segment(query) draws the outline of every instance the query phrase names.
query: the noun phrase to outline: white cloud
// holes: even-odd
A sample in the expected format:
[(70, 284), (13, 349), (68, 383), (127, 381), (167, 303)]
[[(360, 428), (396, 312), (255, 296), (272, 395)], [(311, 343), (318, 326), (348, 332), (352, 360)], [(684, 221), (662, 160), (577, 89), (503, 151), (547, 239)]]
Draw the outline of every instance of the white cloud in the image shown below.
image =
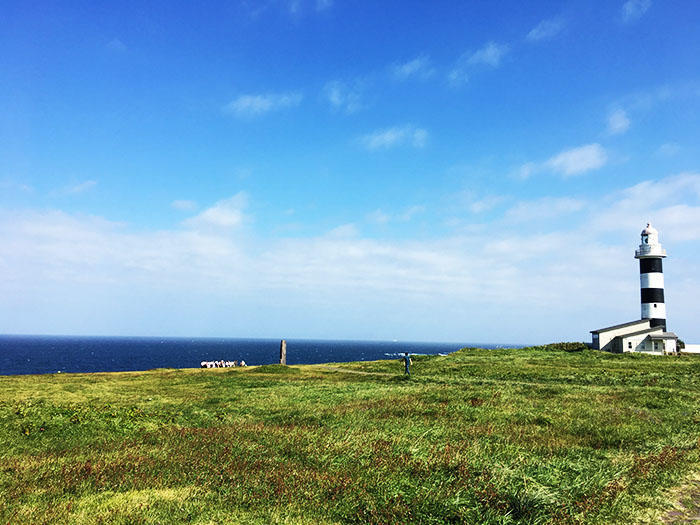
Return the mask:
[[(670, 257), (667, 290), (673, 299), (674, 329), (684, 338), (699, 337), (695, 306), (700, 270), (696, 245), (700, 237), (700, 173), (686, 173), (648, 181), (584, 202), (567, 198), (548, 198), (518, 203), (510, 209), (510, 220), (492, 222), (470, 232), (431, 239), (419, 238), (374, 240), (362, 237), (354, 223), (345, 224), (321, 236), (252, 239), (221, 228), (203, 228), (209, 224), (240, 225), (245, 198), (224, 199), (200, 215), (202, 228), (189, 225), (158, 231), (129, 231), (128, 226), (95, 217), (52, 211), (0, 211), (0, 268), (2, 272), (0, 314), (6, 327), (37, 331), (36, 313), (41, 313), (43, 331), (59, 326), (63, 332), (80, 332), (80, 313), (88, 312), (89, 327), (106, 326), (101, 333), (136, 332), (134, 328), (170, 320), (151, 329), (190, 335), (304, 333), (315, 336), (391, 338), (390, 331), (399, 330), (406, 337), (466, 338), (463, 321), (467, 317), (479, 327), (479, 337), (496, 342), (508, 338), (516, 342), (562, 339), (587, 339), (589, 329), (637, 317), (639, 280), (631, 257), (646, 219), (659, 228)], [(515, 228), (512, 222), (539, 219), (543, 222), (536, 228)], [(601, 290), (616, 299), (600, 302)], [(329, 321), (334, 334), (320, 331)], [(157, 306), (159, 315), (147, 315)], [(546, 316), (548, 323), (536, 323)]]
[(398, 213), (392, 214), (387, 213), (380, 209), (375, 210), (367, 214), (365, 218), (368, 222), (380, 225), (385, 225), (391, 222), (398, 222), (403, 223), (411, 221), (415, 216), (425, 212), (425, 207), (420, 205), (414, 205), (416, 206), (411, 206)]
[(334, 0), (287, 0), (287, 6), (290, 14), (294, 16), (300, 15), (304, 12), (315, 9), (316, 12), (320, 12), (328, 10), (334, 6)]
[(685, 204), (676, 204), (660, 209), (654, 216), (654, 222), (662, 226), (666, 232), (665, 238), (671, 241), (696, 241), (700, 240), (700, 206), (692, 206)]
[[(59, 298), (70, 300), (77, 296), (93, 305), (95, 290), (109, 295), (109, 289), (131, 289), (136, 298), (140, 290), (179, 290), (181, 294), (192, 287), (202, 290), (214, 290), (217, 282), (231, 283), (237, 281), (236, 273), (242, 256), (238, 247), (226, 235), (203, 233), (193, 230), (174, 230), (142, 232), (127, 232), (124, 225), (93, 216), (73, 215), (58, 211), (37, 212), (31, 211), (8, 216), (0, 214), (0, 231), (9, 244), (0, 248), (0, 258), (7, 262), (9, 272), (0, 288), (24, 290), (28, 297), (35, 293), (39, 297), (53, 293)], [(228, 277), (223, 271), (225, 267), (231, 272)]]
[(500, 65), (501, 60), (508, 50), (508, 46), (505, 44), (498, 44), (492, 41), (487, 43), (484, 47), (471, 54), (467, 59), (467, 64), (477, 65), (482, 64), (497, 67)]
[(540, 168), (536, 163), (532, 162), (527, 162), (519, 167), (516, 171), (515, 175), (517, 178), (526, 179), (536, 173)]
[(526, 39), (530, 41), (539, 41), (549, 39), (560, 33), (564, 26), (564, 21), (560, 18), (552, 18), (554, 19), (543, 20), (527, 34)]
[(115, 53), (122, 53), (127, 50), (127, 46), (118, 38), (115, 38), (106, 44), (107, 49)]
[(303, 97), (301, 93), (297, 92), (290, 92), (279, 94), (270, 93), (264, 94), (255, 94), (241, 95), (229, 103), (223, 108), (225, 112), (239, 117), (255, 117), (269, 112), (291, 107), (297, 107), (301, 102)]
[(657, 180), (649, 180), (638, 183), (621, 191), (620, 194), (623, 200), (631, 205), (637, 202), (644, 202), (645, 205), (650, 206), (662, 205), (680, 200), (686, 197), (692, 197), (700, 200), (700, 173), (687, 172)]
[(394, 64), (391, 69), (393, 77), (399, 80), (406, 80), (410, 78), (415, 78), (423, 80), (430, 78), (434, 73), (435, 71), (432, 67), (430, 59), (427, 55), (421, 55), (407, 62), (400, 64)]
[(253, 174), (253, 170), (248, 167), (241, 167), (234, 169), (232, 173), (235, 178), (239, 180), (244, 180), (250, 178)]
[(391, 216), (380, 209), (378, 209), (371, 212), (366, 215), (366, 219), (368, 222), (380, 225), (384, 225), (390, 222)]
[(93, 180), (89, 180), (66, 187), (58, 193), (69, 195), (83, 193), (93, 188), (97, 185), (97, 182)]
[(522, 165), (516, 170), (515, 175), (517, 178), (526, 179), (537, 173), (547, 171), (559, 174), (564, 177), (568, 177), (585, 173), (602, 167), (608, 162), (608, 157), (604, 148), (599, 143), (593, 143), (563, 151), (540, 163), (529, 162)]
[(625, 96), (619, 103), (624, 106), (637, 111), (649, 111), (654, 109), (661, 104), (676, 100), (688, 98), (689, 99), (697, 98), (700, 93), (696, 84), (690, 83), (691, 84), (663, 85), (653, 88), (638, 91)]
[(635, 21), (645, 14), (651, 6), (651, 0), (627, 0), (622, 7), (622, 20), (626, 23)]
[(566, 177), (580, 174), (603, 167), (607, 162), (607, 155), (603, 147), (600, 144), (594, 143), (588, 145), (582, 146), (561, 152), (545, 162), (544, 166), (549, 169)]
[(509, 209), (505, 215), (505, 219), (521, 222), (525, 222), (544, 219), (550, 219), (564, 215), (582, 211), (587, 204), (584, 200), (567, 197), (554, 198), (550, 197), (543, 197), (543, 198), (527, 201), (521, 201)]
[(354, 238), (359, 236), (359, 231), (356, 226), (356, 225), (352, 223), (347, 223), (334, 228), (328, 232), (325, 237), (342, 239), (347, 238)]
[(505, 196), (496, 195), (492, 196), (488, 196), (477, 200), (475, 200), (468, 204), (468, 208), (472, 213), (479, 214), (488, 211), (492, 209), (505, 200)]
[(15, 190), (30, 193), (34, 191), (33, 187), (27, 184), (16, 181), (10, 178), (5, 178), (0, 181), (0, 189)]
[(373, 151), (385, 149), (400, 146), (411, 146), (415, 148), (423, 148), (426, 144), (428, 137), (428, 133), (425, 129), (409, 125), (404, 126), (397, 126), (376, 131), (363, 136), (359, 140), (360, 144), (368, 150)]
[(251, 19), (255, 20), (259, 19), (264, 15), (280, 11), (296, 19), (311, 13), (321, 13), (330, 10), (334, 4), (334, 0), (242, 0), (237, 3), (241, 6)]
[(466, 83), (469, 79), (469, 69), (482, 65), (494, 67), (498, 67), (504, 55), (508, 52), (509, 48), (507, 44), (499, 44), (492, 41), (486, 44), (481, 48), (473, 52), (463, 54), (458, 60), (456, 64), (448, 74), (448, 81), (451, 85), (456, 87)]
[(197, 202), (190, 200), (175, 200), (171, 203), (171, 207), (177, 210), (182, 211), (191, 211), (197, 208)]
[(396, 216), (396, 219), (401, 222), (407, 222), (412, 220), (415, 216), (425, 212), (425, 207), (421, 205), (415, 205), (409, 207), (401, 212)]
[(419, 148), (424, 147), (427, 141), (428, 137), (428, 132), (424, 129), (420, 128), (416, 128), (409, 132), (410, 138), (410, 142), (414, 147)]
[(667, 143), (663, 143), (657, 150), (657, 155), (668, 157), (672, 157), (676, 155), (680, 152), (681, 148), (678, 144), (671, 142)]
[(677, 241), (700, 240), (700, 173), (689, 172), (656, 180), (643, 181), (614, 194), (602, 209), (593, 214), (590, 223), (591, 228), (602, 231), (618, 231), (635, 230), (649, 220), (662, 230), (664, 238)]
[(331, 81), (326, 84), (323, 91), (326, 98), (333, 108), (343, 111), (348, 114), (353, 113), (363, 108), (362, 97), (362, 93), (364, 89), (364, 83), (360, 81), (356, 81), (350, 84), (339, 81)]
[[(439, 329), (444, 338), (456, 336), (463, 316), (478, 316), (481, 328), (480, 337), (498, 338), (505, 320), (510, 328), (524, 322), (521, 315), (538, 315), (555, 304), (564, 305), (549, 317), (552, 324), (572, 316), (570, 297), (577, 297), (576, 304), (598, 304), (598, 289), (615, 290), (619, 277), (606, 264), (604, 271), (569, 247), (581, 239), (565, 233), (535, 234), (526, 231), (516, 235), (503, 231), (433, 240), (373, 240), (362, 238), (353, 223), (343, 225), (322, 236), (307, 238), (266, 239), (257, 248), (233, 239), (223, 231), (175, 230), (129, 234), (124, 227), (95, 218), (85, 219), (61, 213), (33, 214), (22, 217), (0, 215), (0, 260), (5, 261), (0, 289), (6, 306), (21, 297), (25, 304), (46, 304), (56, 298), (69, 296), (93, 306), (94, 291), (99, 289), (101, 300), (123, 304), (118, 326), (131, 326), (152, 307), (145, 298), (157, 297), (159, 318), (149, 318), (149, 323), (165, 317), (177, 324), (177, 331), (191, 334), (194, 326), (204, 326), (210, 335), (222, 321), (229, 323), (224, 333), (232, 333), (231, 326), (248, 334), (255, 332), (250, 323), (235, 324), (252, 310), (266, 313), (253, 321), (273, 334), (301, 323), (301, 331), (308, 330), (319, 317), (324, 323), (333, 312), (341, 311), (346, 324), (355, 325), (354, 337), (369, 336), (375, 326), (397, 323), (393, 329), (418, 323), (427, 334)], [(98, 309), (93, 323), (102, 315), (114, 317), (113, 311)], [(63, 331), (74, 330), (75, 320), (64, 325)], [(416, 337), (418, 333), (402, 331), (405, 338)], [(473, 258), (474, 246), (479, 246), (479, 256)], [(4, 314), (5, 325), (16, 326)], [(574, 327), (583, 334), (591, 327)], [(588, 247), (605, 254), (595, 243)], [(47, 318), (57, 317), (57, 312), (48, 312)], [(634, 293), (634, 275), (629, 286)], [(500, 312), (494, 325), (494, 311)], [(555, 337), (551, 333), (534, 337)], [(424, 320), (429, 310), (431, 322)], [(509, 330), (506, 335), (519, 338)], [(402, 319), (393, 319), (393, 311)], [(196, 300), (189, 308), (182, 306)]]
[(458, 87), (465, 84), (469, 81), (469, 75), (467, 69), (463, 66), (458, 65), (449, 72), (447, 78), (449, 84), (454, 87)]
[[(509, 198), (505, 195), (493, 195), (479, 196), (478, 192), (470, 189), (466, 189), (452, 195), (450, 209), (455, 213), (461, 214), (465, 208), (473, 214), (480, 214), (491, 210)], [(459, 221), (459, 219), (454, 218), (453, 220)]]
[(608, 133), (613, 135), (618, 134), (623, 134), (628, 130), (630, 125), (630, 121), (626, 113), (623, 109), (617, 109), (612, 111), (608, 117)]
[(245, 220), (245, 216), (243, 210), (246, 208), (248, 199), (244, 191), (239, 193), (227, 199), (221, 200), (216, 203), (211, 207), (203, 211), (197, 215), (183, 221), (184, 225), (197, 229), (212, 227), (225, 228), (236, 228), (241, 226)]

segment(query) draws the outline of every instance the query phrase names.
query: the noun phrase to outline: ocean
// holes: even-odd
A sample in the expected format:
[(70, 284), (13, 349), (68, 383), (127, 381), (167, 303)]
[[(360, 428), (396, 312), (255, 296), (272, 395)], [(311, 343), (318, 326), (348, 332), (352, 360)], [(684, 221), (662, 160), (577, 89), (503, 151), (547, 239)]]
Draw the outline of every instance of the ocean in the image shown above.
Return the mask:
[[(279, 362), (279, 339), (186, 338), (148, 337), (112, 337), (0, 335), (0, 375), (90, 372), (135, 371), (162, 368), (195, 368), (200, 366), (201, 361), (222, 360), (245, 360), (248, 365), (270, 364)], [(413, 342), (306, 340), (287, 339), (287, 364), (309, 364), (398, 358), (404, 352), (415, 354), (428, 354), (449, 353), (468, 346), (476, 346), (484, 348), (499, 348), (506, 345), (496, 345), (465, 343), (435, 343)]]

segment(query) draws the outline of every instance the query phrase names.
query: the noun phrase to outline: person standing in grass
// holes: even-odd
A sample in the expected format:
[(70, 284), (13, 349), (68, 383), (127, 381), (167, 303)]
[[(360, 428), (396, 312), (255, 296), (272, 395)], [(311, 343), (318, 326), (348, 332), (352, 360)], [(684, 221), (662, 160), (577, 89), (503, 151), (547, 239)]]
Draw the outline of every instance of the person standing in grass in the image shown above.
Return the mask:
[(405, 366), (405, 374), (410, 377), (410, 369), (411, 361), (410, 356), (408, 352), (405, 352), (405, 354), (403, 358)]

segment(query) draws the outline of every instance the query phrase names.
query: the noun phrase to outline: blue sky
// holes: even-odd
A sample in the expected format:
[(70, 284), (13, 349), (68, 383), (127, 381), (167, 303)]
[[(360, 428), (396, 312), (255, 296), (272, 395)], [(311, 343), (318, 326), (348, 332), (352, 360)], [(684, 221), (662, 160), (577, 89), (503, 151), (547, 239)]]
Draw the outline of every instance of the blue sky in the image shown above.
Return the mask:
[(700, 340), (697, 299), (700, 288), (700, 65), (700, 7), (695, 1), (523, 2), (345, 2), (338, 0), (292, 0), (178, 5), (168, 2), (72, 3), (6, 2), (0, 10), (0, 327), (6, 333), (301, 337), (524, 343), (588, 339), (589, 330), (639, 317), (638, 269), (633, 254), (646, 220), (653, 221), (669, 254), (666, 264), (668, 327), (688, 341)]

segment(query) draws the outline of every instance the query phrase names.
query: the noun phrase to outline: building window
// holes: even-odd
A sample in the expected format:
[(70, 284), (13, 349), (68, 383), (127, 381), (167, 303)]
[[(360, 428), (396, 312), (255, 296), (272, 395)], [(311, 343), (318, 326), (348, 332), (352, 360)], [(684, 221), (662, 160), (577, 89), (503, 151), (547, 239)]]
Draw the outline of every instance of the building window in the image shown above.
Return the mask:
[(658, 343), (656, 342), (654, 342), (654, 350), (658, 350)]
[(630, 340), (628, 343), (628, 349), (632, 349), (632, 343)]
[(654, 304), (654, 308), (657, 308), (657, 304)]

